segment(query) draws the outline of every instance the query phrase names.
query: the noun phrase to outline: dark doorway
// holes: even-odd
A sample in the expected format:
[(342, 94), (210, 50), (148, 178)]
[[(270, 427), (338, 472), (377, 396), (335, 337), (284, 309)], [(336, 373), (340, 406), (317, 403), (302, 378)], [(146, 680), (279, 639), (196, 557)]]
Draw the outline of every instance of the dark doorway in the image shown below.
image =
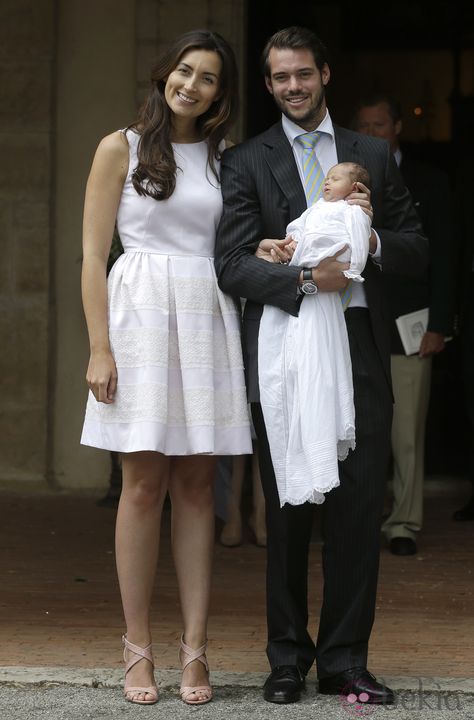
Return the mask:
[(248, 51), (247, 56), (247, 111), (246, 124), (248, 138), (256, 135), (278, 119), (278, 115), (270, 95), (265, 89), (263, 77), (260, 66), (260, 57), (266, 41), (273, 33), (282, 28), (292, 25), (300, 25), (312, 28), (327, 42), (326, 35), (323, 31), (328, 28), (327, 15), (324, 11), (331, 5), (338, 7), (338, 3), (317, 3), (306, 0), (260, 0), (256, 2), (248, 2), (247, 23)]

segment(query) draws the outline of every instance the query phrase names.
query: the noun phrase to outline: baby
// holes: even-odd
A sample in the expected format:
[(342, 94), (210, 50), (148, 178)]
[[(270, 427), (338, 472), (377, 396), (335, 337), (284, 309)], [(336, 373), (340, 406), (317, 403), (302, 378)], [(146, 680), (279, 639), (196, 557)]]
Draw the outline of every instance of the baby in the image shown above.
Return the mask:
[[(343, 305), (350, 295), (350, 286), (343, 299), (338, 292), (320, 292), (311, 282), (309, 288), (302, 283), (303, 298), (298, 318), (269, 305), (265, 306), (260, 325), (258, 357), (260, 396), (281, 505), (309, 502), (322, 503), (326, 492), (339, 485), (338, 460), (343, 460), (355, 445), (355, 419), (350, 352)], [(295, 251), (290, 263), (309, 268), (315, 267), (324, 259), (347, 247), (337, 258), (342, 262), (349, 262), (351, 267), (343, 273), (353, 282), (364, 282), (361, 274), (366, 264), (371, 230), (371, 220), (358, 205), (350, 205), (343, 199), (357, 189), (357, 181), (369, 185), (368, 171), (355, 163), (347, 162), (336, 165), (330, 169), (324, 182), (323, 197), (287, 226), (287, 238), (291, 236), (293, 241), (289, 246)], [(275, 241), (265, 240), (259, 246), (268, 252)]]
[[(347, 245), (347, 250), (337, 257), (342, 262), (350, 261), (351, 267), (344, 273), (348, 278), (363, 282), (357, 267), (363, 269), (367, 260), (368, 246), (365, 229), (370, 228), (370, 220), (360, 207), (347, 204), (344, 199), (353, 192), (358, 190), (357, 181), (369, 186), (370, 180), (367, 170), (356, 163), (344, 162), (334, 166), (329, 170), (323, 185), (323, 197), (310, 207), (297, 219), (287, 226), (287, 238), (292, 237), (293, 242), (288, 245), (295, 252), (299, 243), (299, 249), (291, 264), (307, 265), (313, 267), (326, 257), (331, 256)], [(259, 245), (264, 249), (270, 249), (272, 240), (265, 240)], [(315, 252), (318, 257), (317, 262), (312, 262), (308, 255), (313, 256)]]

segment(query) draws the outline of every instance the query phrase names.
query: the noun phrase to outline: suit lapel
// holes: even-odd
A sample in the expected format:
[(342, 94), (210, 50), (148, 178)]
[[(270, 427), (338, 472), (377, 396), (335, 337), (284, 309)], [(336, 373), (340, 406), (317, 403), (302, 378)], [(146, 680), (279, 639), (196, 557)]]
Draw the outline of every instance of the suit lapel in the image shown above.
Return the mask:
[(271, 172), (286, 198), (289, 204), (289, 216), (291, 220), (297, 217), (307, 208), (306, 198), (293, 153), (292, 149), (285, 135), (280, 123), (276, 123), (262, 138), (264, 156)]
[[(271, 172), (289, 203), (289, 218), (293, 219), (300, 216), (307, 207), (306, 198), (292, 150), (280, 123), (276, 123), (262, 137), (262, 141), (264, 156)], [(337, 157), (339, 162), (354, 162), (365, 165), (359, 149), (357, 140), (352, 133), (348, 133), (342, 128), (334, 126)]]
[(345, 132), (344, 128), (334, 126), (337, 157), (339, 162), (353, 162), (364, 165), (362, 157), (359, 150), (357, 139)]

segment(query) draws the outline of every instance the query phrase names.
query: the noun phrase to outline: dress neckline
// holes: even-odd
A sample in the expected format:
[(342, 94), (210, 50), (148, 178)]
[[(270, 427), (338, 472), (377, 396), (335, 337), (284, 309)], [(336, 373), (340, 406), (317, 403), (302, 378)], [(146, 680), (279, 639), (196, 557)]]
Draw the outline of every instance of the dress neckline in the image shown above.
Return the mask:
[(171, 142), (172, 146), (196, 146), (202, 144), (206, 142), (205, 140), (200, 140), (202, 141), (199, 141), (187, 143)]

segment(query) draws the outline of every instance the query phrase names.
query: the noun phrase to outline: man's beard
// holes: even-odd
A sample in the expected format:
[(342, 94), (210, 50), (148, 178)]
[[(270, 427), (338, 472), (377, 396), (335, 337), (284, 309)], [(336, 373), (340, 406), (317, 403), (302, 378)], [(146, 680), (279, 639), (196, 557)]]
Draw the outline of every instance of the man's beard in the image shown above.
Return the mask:
[[(321, 120), (320, 113), (325, 100), (325, 90), (323, 86), (320, 92), (316, 99), (316, 103), (313, 103), (306, 113), (301, 116), (296, 114), (292, 114), (291, 109), (288, 105), (283, 103), (274, 96), (275, 103), (281, 111), (288, 119), (296, 124), (301, 125), (306, 124), (310, 125), (314, 128)], [(295, 93), (293, 94), (289, 94), (288, 97), (297, 96), (301, 93)]]

